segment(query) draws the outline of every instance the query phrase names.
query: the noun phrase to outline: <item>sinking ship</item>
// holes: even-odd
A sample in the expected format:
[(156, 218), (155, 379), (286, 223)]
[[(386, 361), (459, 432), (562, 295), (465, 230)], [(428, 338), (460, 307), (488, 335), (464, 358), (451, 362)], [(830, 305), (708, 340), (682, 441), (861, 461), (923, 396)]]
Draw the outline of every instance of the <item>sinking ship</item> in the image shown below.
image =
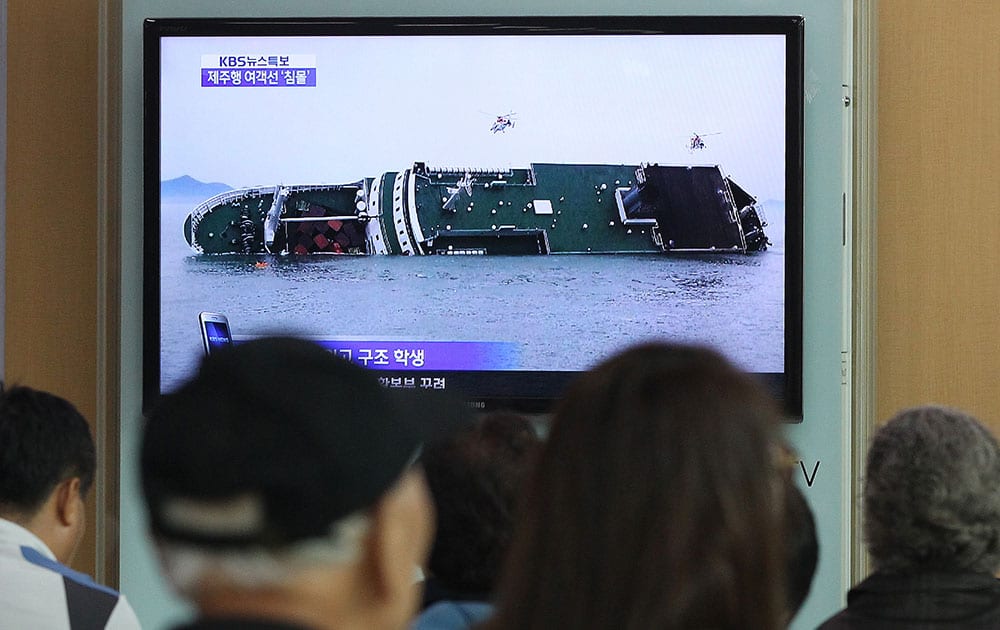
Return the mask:
[(185, 220), (183, 230), (190, 247), (199, 254), (211, 254), (506, 255), (684, 252), (758, 252), (769, 246), (762, 204), (725, 174), (718, 165), (618, 165), (533, 163), (527, 168), (491, 169), (461, 168), (433, 168), (417, 161), (410, 168), (339, 185), (278, 185), (235, 189), (215, 196), (198, 205)]

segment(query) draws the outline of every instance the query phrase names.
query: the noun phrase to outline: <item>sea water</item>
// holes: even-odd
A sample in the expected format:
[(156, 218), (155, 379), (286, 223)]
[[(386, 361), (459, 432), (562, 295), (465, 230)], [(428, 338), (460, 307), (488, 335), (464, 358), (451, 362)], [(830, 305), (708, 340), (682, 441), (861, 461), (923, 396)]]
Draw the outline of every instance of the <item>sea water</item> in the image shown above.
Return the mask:
[(168, 390), (189, 374), (203, 354), (197, 314), (204, 310), (226, 314), (236, 339), (276, 332), (328, 338), (456, 341), (501, 341), (517, 343), (522, 370), (582, 370), (617, 350), (644, 340), (664, 339), (708, 344), (723, 352), (743, 368), (756, 372), (784, 371), (784, 208), (768, 204), (770, 248), (758, 253), (507, 256), (475, 256), (197, 255), (184, 240), (181, 225), (192, 204), (164, 203), (161, 225), (160, 287), (161, 349), (161, 387)]

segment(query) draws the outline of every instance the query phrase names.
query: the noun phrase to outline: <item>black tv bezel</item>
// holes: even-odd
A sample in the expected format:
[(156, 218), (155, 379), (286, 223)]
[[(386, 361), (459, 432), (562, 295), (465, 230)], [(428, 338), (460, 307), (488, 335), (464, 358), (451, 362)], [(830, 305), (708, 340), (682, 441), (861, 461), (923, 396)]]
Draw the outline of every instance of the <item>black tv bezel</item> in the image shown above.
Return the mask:
[[(786, 36), (785, 135), (785, 269), (784, 372), (759, 374), (766, 386), (781, 400), (791, 422), (802, 420), (803, 344), (803, 321), (804, 92), (804, 20), (802, 16), (710, 15), (552, 16), (281, 18), (148, 18), (143, 24), (143, 246), (142, 405), (145, 410), (160, 395), (160, 102), (160, 40), (165, 37), (229, 36), (376, 35), (512, 35), (552, 34), (569, 35), (773, 34)], [(505, 408), (530, 413), (546, 413), (578, 371), (447, 372), (451, 388), (468, 393), (474, 406), (482, 409)]]

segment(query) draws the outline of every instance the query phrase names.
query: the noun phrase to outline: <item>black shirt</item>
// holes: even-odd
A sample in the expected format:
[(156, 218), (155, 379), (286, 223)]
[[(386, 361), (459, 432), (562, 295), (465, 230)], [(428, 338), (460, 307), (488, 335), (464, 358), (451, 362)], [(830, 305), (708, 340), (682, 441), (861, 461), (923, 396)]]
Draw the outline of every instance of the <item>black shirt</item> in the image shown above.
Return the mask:
[(876, 572), (849, 591), (845, 609), (822, 624), (819, 630), (849, 630), (884, 629), (936, 630), (945, 628), (963, 630), (983, 630), (1000, 628), (1000, 581), (988, 574), (972, 573), (925, 572), (916, 574), (888, 574)]

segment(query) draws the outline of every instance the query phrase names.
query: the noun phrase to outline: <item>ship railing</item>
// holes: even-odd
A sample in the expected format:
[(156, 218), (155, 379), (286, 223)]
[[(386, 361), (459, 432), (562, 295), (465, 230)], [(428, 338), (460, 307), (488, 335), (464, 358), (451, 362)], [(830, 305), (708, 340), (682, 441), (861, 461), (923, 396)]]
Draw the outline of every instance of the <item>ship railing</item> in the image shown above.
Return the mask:
[[(230, 190), (218, 194), (202, 202), (191, 211), (191, 230), (194, 234), (202, 218), (214, 207), (243, 199), (275, 193), (279, 186), (255, 186)], [(307, 184), (284, 187), (291, 193), (300, 192), (311, 190), (337, 190), (347, 187), (364, 186), (364, 180), (345, 184)]]
[(428, 175), (435, 174), (449, 175), (454, 174), (462, 175), (468, 173), (474, 176), (481, 175), (498, 175), (511, 176), (515, 173), (513, 169), (506, 167), (498, 167), (494, 168), (490, 167), (460, 167), (446, 166), (442, 167), (434, 166), (426, 166), (423, 173)]
[(463, 177), (467, 175), (477, 179), (489, 178), (485, 185), (489, 186), (533, 186), (535, 182), (533, 169), (524, 169), (526, 176), (526, 182), (515, 182), (510, 180), (517, 174), (517, 170), (509, 167), (460, 167), (446, 166), (442, 167), (432, 166), (424, 166), (419, 169), (414, 169), (414, 174), (430, 181), (436, 178), (449, 177)]
[[(512, 187), (517, 188), (535, 186), (534, 179), (531, 171), (526, 171), (525, 181), (511, 181), (516, 174), (512, 172), (499, 172), (487, 169), (469, 170), (446, 170), (428, 171), (421, 173), (414, 173), (413, 176), (433, 185), (443, 185), (452, 186), (456, 184), (456, 177), (459, 185), (463, 185), (461, 179), (468, 175), (473, 178), (469, 186), (482, 186), (486, 188)], [(441, 181), (444, 176), (447, 180)]]
[(198, 226), (203, 217), (213, 208), (217, 206), (255, 196), (260, 196), (266, 194), (272, 193), (276, 190), (274, 186), (260, 186), (235, 189), (220, 193), (204, 201), (194, 208), (190, 214), (191, 218), (191, 237), (190, 242), (195, 243), (194, 235), (196, 234)]
[(338, 221), (356, 221), (362, 218), (358, 215), (326, 215), (324, 216), (296, 217), (282, 218), (278, 219), (280, 223), (306, 223), (315, 222)]
[[(356, 214), (352, 216), (328, 217), (316, 217), (316, 219), (327, 220), (337, 219), (344, 220), (360, 219), (365, 220), (374, 218), (378, 215), (371, 213), (369, 206), (370, 195), (369, 184), (365, 179), (355, 181), (343, 184), (304, 184), (281, 187), (290, 194), (314, 191), (335, 191), (347, 189), (356, 189), (360, 192), (360, 196), (357, 200), (363, 202), (365, 207), (364, 209), (359, 209)], [(281, 221), (286, 221), (289, 219), (281, 219)], [(309, 218), (303, 218), (303, 220), (309, 220)]]
[(208, 210), (215, 206), (250, 197), (257, 196), (274, 192), (275, 186), (260, 186), (258, 187), (252, 187), (235, 189), (218, 194), (199, 204), (192, 212), (192, 216), (206, 214)]
[(766, 227), (769, 225), (765, 211), (765, 207), (763, 203), (755, 200), (753, 204), (751, 204), (755, 211), (760, 222), (762, 227)]
[(363, 179), (358, 181), (341, 184), (304, 184), (283, 186), (292, 193), (311, 191), (338, 190), (349, 188), (355, 188), (364, 189), (365, 183)]

